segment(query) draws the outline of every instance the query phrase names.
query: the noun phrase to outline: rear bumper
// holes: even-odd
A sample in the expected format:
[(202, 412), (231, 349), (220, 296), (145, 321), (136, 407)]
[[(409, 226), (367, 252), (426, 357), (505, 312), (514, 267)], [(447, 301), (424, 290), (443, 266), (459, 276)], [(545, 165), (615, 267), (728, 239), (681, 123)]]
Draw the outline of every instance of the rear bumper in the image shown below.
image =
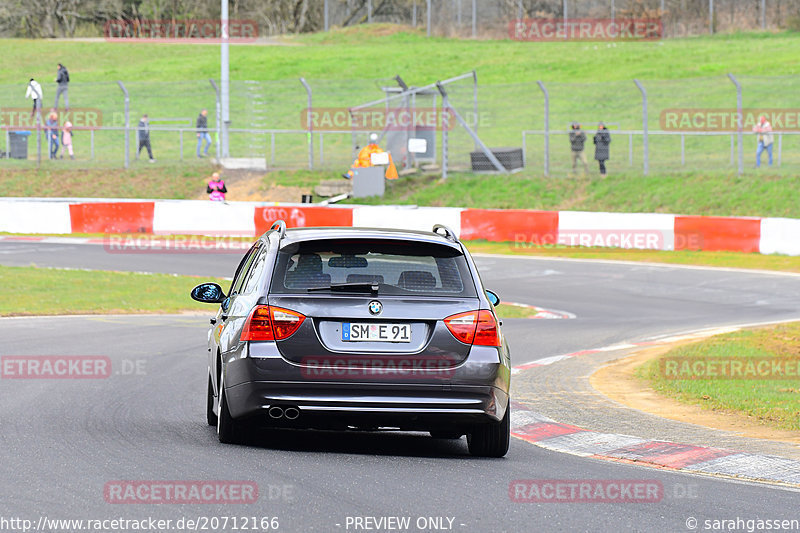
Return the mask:
[[(225, 362), (226, 399), (233, 418), (250, 418), (256, 423), (302, 427), (323, 427), (357, 425), (397, 427), (405, 429), (425, 429), (462, 428), (477, 423), (501, 420), (508, 405), (510, 370), (505, 348), (473, 347), (469, 357), (461, 364), (454, 368), (364, 375), (364, 371), (346, 371), (326, 372), (288, 362), (266, 343), (254, 347), (258, 357), (236, 357)], [(300, 416), (292, 421), (271, 418), (266, 413), (274, 406), (299, 408)]]

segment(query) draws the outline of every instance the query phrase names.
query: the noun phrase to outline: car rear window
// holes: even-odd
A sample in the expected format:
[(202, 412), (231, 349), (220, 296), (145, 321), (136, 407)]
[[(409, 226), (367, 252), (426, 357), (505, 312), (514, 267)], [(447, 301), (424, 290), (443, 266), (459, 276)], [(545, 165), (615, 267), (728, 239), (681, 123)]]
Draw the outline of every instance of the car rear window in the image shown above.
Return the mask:
[[(318, 291), (324, 292), (333, 285), (366, 283), (379, 285), (378, 294), (416, 295), (442, 295), (468, 297), (477, 296), (465, 257), (460, 251), (448, 246), (402, 240), (366, 239), (304, 241), (285, 246), (279, 254), (270, 292), (275, 293), (294, 294)], [(352, 292), (360, 292), (356, 287)]]

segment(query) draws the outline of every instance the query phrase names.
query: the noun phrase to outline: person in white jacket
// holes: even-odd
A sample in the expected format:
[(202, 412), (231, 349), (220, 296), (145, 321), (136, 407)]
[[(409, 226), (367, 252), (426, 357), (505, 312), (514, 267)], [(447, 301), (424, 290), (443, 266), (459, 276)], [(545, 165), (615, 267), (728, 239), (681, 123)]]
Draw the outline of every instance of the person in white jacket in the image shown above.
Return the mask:
[(768, 158), (769, 166), (772, 166), (773, 160), (773, 137), (771, 125), (764, 115), (759, 117), (759, 123), (753, 127), (753, 131), (758, 134), (757, 138), (758, 140), (756, 156), (756, 167), (760, 166), (761, 153), (766, 149), (768, 153)]
[(31, 118), (37, 111), (41, 114), (42, 102), (42, 95), (43, 97), (42, 89), (39, 83), (34, 80), (32, 77), (27, 85), (26, 98), (32, 98), (33, 102), (33, 106), (31, 114)]

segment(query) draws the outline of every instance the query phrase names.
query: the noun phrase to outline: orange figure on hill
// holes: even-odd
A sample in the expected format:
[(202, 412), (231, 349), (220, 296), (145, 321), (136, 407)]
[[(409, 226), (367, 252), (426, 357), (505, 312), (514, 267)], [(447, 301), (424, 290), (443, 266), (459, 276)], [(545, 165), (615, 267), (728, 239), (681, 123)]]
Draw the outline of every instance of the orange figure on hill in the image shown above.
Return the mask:
[[(373, 166), (372, 161), (372, 154), (376, 154), (385, 152), (377, 145), (378, 137), (377, 133), (371, 133), (369, 137), (370, 143), (361, 149), (357, 157), (351, 166), (353, 168), (365, 168)], [(389, 162), (386, 169), (385, 174), (385, 179), (397, 179), (398, 175), (397, 170), (392, 160), (391, 153), (387, 153)], [(352, 179), (353, 175), (352, 169), (342, 176), (348, 179)]]

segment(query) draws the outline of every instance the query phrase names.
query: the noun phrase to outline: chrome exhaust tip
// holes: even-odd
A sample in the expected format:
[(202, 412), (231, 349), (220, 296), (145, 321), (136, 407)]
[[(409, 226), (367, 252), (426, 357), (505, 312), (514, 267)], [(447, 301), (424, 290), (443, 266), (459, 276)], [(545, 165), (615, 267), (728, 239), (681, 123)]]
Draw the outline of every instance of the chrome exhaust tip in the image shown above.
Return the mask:
[(274, 419), (278, 419), (283, 417), (284, 416), (284, 412), (283, 408), (276, 406), (272, 406), (268, 411), (269, 416)]
[(289, 420), (293, 420), (297, 419), (300, 415), (300, 412), (298, 408), (293, 407), (289, 407), (285, 409), (284, 414), (285, 418)]

